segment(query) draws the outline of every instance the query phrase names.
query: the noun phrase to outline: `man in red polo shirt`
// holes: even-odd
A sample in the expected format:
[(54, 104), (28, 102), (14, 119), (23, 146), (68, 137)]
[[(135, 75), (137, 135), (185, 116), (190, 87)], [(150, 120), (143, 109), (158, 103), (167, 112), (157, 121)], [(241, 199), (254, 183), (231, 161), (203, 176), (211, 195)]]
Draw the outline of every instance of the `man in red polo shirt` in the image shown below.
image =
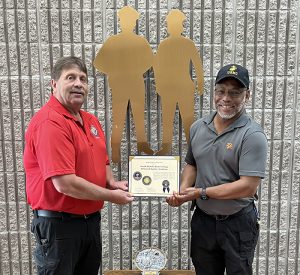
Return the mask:
[(58, 60), (53, 69), (51, 82), (52, 90), (52, 95), (49, 100), (32, 119), (27, 129), (25, 139), (24, 164), (26, 175), (26, 190), (28, 202), (34, 211), (34, 216), (31, 229), (38, 243), (34, 254), (39, 274), (69, 275), (74, 274), (98, 274), (101, 257), (100, 228), (100, 210), (103, 206), (104, 200), (119, 204), (129, 203), (134, 199), (127, 191), (127, 182), (114, 180), (109, 164), (106, 148), (104, 133), (97, 118), (81, 109), (88, 92), (87, 69), (83, 61), (75, 57), (65, 57)]

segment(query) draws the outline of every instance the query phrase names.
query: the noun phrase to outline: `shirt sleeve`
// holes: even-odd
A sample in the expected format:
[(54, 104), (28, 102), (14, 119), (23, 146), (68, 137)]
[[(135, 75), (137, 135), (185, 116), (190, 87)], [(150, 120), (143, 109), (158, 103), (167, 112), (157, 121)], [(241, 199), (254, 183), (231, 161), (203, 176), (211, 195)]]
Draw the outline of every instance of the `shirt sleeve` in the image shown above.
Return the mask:
[(36, 156), (41, 173), (44, 179), (45, 180), (53, 176), (69, 174), (75, 174), (75, 150), (72, 139), (72, 135), (68, 130), (66, 126), (62, 125), (55, 121), (47, 120), (40, 125), (35, 131), (34, 135)]
[(188, 149), (185, 159), (185, 162), (190, 165), (195, 166), (196, 166), (196, 162), (193, 155), (192, 149), (190, 143)]
[[(103, 132), (102, 126), (99, 120), (97, 120), (99, 119), (95, 117), (95, 120), (99, 127), (101, 132), (100, 134), (102, 135), (104, 141), (105, 139), (106, 141), (104, 130)], [(110, 162), (107, 151), (106, 152), (106, 165), (110, 165)]]
[(194, 123), (189, 130), (190, 132), (190, 139), (188, 143), (188, 150), (185, 158), (185, 162), (190, 165), (195, 166), (196, 166), (196, 162), (192, 151), (192, 147), (191, 145), (192, 141), (192, 137), (193, 137), (195, 132), (194, 129)]
[(263, 178), (265, 177), (266, 160), (267, 154), (267, 140), (265, 134), (257, 131), (249, 135), (243, 142), (242, 150), (239, 163), (239, 176), (255, 176)]

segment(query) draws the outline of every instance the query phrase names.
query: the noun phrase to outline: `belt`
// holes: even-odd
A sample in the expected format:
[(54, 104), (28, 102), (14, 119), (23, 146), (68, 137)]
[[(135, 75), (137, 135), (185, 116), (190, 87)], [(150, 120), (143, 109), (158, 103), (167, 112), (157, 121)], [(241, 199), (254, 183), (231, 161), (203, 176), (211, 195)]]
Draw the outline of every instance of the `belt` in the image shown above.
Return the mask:
[(89, 218), (94, 216), (99, 215), (99, 213), (98, 211), (93, 213), (81, 215), (77, 214), (73, 214), (64, 212), (53, 211), (47, 210), (33, 210), (35, 217), (42, 217), (51, 218), (70, 219), (89, 219)]
[(237, 217), (248, 213), (254, 209), (256, 209), (254, 203), (250, 203), (249, 205), (243, 208), (239, 211), (233, 214), (229, 215), (212, 215), (207, 213), (202, 210), (196, 205), (196, 210), (197, 208), (199, 212), (204, 215), (216, 219), (214, 220), (219, 221), (228, 220), (226, 219)]

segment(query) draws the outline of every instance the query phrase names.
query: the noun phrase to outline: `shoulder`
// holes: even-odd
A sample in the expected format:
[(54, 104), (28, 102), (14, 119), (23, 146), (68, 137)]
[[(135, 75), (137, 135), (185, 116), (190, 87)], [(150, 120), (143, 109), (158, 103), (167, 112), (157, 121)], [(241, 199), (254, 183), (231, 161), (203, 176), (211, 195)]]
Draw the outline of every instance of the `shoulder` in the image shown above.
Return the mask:
[[(243, 136), (243, 141), (242, 141), (245, 146), (247, 145), (254, 148), (266, 148), (267, 146), (267, 138), (265, 133), (262, 127), (255, 121), (251, 118), (249, 116), (249, 120), (247, 123), (244, 127)], [(265, 150), (266, 149), (262, 150), (265, 151)]]
[(119, 35), (119, 39), (122, 41), (124, 41), (130, 39), (130, 40), (135, 42), (136, 43), (144, 43), (149, 44), (148, 40), (142, 35), (137, 35), (139, 34), (132, 33), (128, 35), (129, 34), (123, 34), (123, 33)]
[(249, 119), (246, 125), (245, 124), (246, 130), (246, 136), (248, 136), (255, 133), (260, 133), (264, 135), (265, 136), (266, 136), (264, 131), (260, 124), (257, 123), (253, 118), (249, 117)]
[(192, 123), (194, 124), (191, 125), (191, 130), (193, 128), (194, 129), (198, 127), (204, 123), (204, 119), (206, 118), (201, 118), (199, 119)]
[(112, 43), (114, 43), (114, 42), (119, 40), (120, 36), (121, 35), (115, 35), (108, 37), (104, 43), (103, 43), (102, 47), (109, 45)]
[(34, 115), (30, 122), (26, 131), (25, 136), (27, 142), (32, 139), (41, 138), (46, 139), (44, 138), (53, 139), (53, 138), (57, 139), (60, 133), (70, 133), (69, 128), (65, 118), (60, 114), (50, 108), (46, 104)]
[(183, 38), (182, 42), (183, 40), (185, 44), (186, 43), (188, 45), (194, 47), (192, 48), (196, 48), (194, 41), (187, 37), (183, 37)]
[(211, 113), (197, 120), (192, 124), (191, 128), (196, 129), (199, 127), (204, 125), (205, 124), (207, 125), (211, 123), (213, 120), (216, 114), (215, 110), (214, 112)]
[(68, 119), (64, 117), (64, 115), (51, 108), (48, 104), (45, 104), (32, 118), (29, 126), (36, 128), (46, 124), (51, 124), (60, 125), (63, 127), (67, 125), (66, 122)]
[(51, 118), (51, 108), (49, 108), (48, 104), (45, 104), (45, 105), (41, 107), (41, 109), (34, 114), (30, 121), (29, 126), (30, 127), (35, 127), (41, 124), (42, 124), (49, 119), (50, 116)]
[(97, 54), (97, 56), (98, 56), (103, 53), (104, 50), (106, 53), (111, 51), (114, 50), (113, 45), (117, 44), (117, 42), (118, 44), (120, 39), (119, 35), (114, 35), (109, 37), (108, 37), (106, 41), (104, 42), (102, 46), (99, 50)]
[(204, 117), (205, 118), (201, 118), (197, 120), (191, 125), (190, 129), (190, 133), (191, 137), (195, 135), (196, 132), (206, 124), (206, 118)]
[(89, 121), (91, 120), (98, 121), (98, 118), (94, 115), (89, 112), (82, 110), (80, 110), (81, 115), (81, 117), (82, 115), (85, 120), (89, 120)]
[(198, 50), (194, 42), (194, 41), (189, 38), (186, 37), (182, 37), (181, 41), (180, 41), (182, 45), (183, 45), (189, 49), (189, 51), (196, 51)]
[(83, 118), (84, 122), (95, 126), (99, 126), (101, 129), (102, 131), (102, 127), (100, 122), (98, 118), (94, 115), (86, 111), (82, 110), (80, 111)]

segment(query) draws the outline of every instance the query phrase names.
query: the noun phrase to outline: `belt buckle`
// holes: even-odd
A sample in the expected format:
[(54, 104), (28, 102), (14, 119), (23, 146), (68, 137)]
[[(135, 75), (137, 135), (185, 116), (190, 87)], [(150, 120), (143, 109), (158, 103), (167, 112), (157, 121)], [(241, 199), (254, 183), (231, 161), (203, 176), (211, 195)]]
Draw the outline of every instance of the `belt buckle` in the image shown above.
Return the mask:
[(214, 215), (214, 216), (216, 220), (217, 221), (221, 221), (225, 220), (230, 216), (228, 215)]

